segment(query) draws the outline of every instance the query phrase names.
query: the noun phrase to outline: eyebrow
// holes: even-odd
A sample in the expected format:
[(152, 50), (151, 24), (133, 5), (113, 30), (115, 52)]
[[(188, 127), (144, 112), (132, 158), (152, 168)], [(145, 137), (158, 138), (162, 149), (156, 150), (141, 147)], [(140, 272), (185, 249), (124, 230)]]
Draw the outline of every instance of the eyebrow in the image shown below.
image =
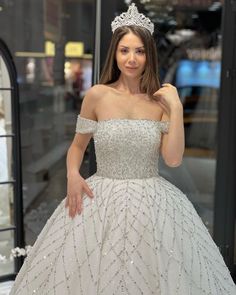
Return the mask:
[[(128, 48), (130, 47), (120, 44), (119, 46), (126, 48)], [(143, 46), (137, 47), (134, 49), (139, 49), (144, 48), (144, 44)]]

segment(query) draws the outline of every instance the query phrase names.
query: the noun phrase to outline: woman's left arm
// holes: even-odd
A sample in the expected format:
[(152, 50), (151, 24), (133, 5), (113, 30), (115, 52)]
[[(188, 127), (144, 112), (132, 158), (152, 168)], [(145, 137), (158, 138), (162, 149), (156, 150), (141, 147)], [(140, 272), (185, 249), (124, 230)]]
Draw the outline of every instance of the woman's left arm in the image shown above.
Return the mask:
[(166, 82), (154, 95), (158, 97), (158, 103), (162, 108), (164, 112), (162, 117), (162, 121), (169, 121), (169, 129), (167, 134), (163, 134), (161, 148), (161, 153), (164, 160), (167, 165), (171, 167), (175, 167), (179, 166), (182, 162), (183, 155), (185, 146), (184, 132), (183, 113), (183, 107), (181, 102), (176, 88), (172, 85)]

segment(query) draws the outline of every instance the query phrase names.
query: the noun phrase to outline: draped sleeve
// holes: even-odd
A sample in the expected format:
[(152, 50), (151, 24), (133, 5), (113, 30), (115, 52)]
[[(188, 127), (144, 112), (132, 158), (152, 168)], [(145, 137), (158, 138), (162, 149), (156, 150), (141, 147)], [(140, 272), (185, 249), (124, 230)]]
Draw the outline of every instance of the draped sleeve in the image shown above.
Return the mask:
[(168, 121), (161, 121), (160, 124), (161, 124), (160, 127), (162, 133), (168, 133), (169, 132), (169, 128), (170, 122)]
[(92, 120), (90, 119), (84, 118), (79, 115), (78, 115), (77, 119), (76, 128), (76, 133), (86, 134), (87, 133), (95, 133), (97, 128), (97, 121)]

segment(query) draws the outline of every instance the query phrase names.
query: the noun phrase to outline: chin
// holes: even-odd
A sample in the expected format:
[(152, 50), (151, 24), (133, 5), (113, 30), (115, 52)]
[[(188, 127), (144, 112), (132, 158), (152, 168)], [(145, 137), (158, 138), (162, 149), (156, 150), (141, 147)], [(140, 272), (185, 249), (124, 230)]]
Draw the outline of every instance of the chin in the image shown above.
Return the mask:
[(128, 78), (139, 79), (141, 78), (141, 74), (137, 73), (124, 73), (123, 75)]

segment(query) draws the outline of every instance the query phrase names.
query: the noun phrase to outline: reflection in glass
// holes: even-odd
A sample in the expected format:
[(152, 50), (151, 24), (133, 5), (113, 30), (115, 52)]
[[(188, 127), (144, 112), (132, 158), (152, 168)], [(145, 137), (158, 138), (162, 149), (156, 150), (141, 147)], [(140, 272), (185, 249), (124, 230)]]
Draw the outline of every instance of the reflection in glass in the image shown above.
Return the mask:
[(0, 187), (0, 228), (4, 228), (5, 227), (13, 224), (14, 223), (13, 218), (13, 188), (12, 184), (1, 184)]
[(0, 90), (0, 135), (12, 134), (12, 123), (11, 104), (12, 104), (11, 99), (11, 91), (9, 90)]
[[(20, 1), (4, 1), (8, 3), (2, 7), (0, 25), (3, 39), (12, 53), (17, 73), (17, 79), (19, 91), (19, 105), (21, 125), (21, 144), (24, 209), (26, 243), (32, 245), (45, 223), (65, 194), (66, 186), (65, 158), (68, 147), (75, 133), (75, 123), (85, 91), (89, 83), (89, 78), (92, 68), (95, 10), (95, 1), (88, 0), (82, 1), (41, 0), (35, 1), (34, 5), (28, 5), (29, 1), (24, 0)], [(12, 180), (12, 142), (9, 136), (13, 133), (12, 125), (11, 108), (12, 104), (10, 86), (10, 81), (4, 59), (0, 56), (0, 182)], [(1, 184), (0, 191), (1, 226), (11, 223), (10, 207), (12, 191), (11, 186)], [(5, 234), (1, 232), (0, 247), (6, 247), (5, 251), (0, 250), (1, 254), (8, 255), (9, 244), (5, 238)], [(65, 52), (66, 46), (72, 42), (82, 48), (80, 52), (75, 46)], [(1, 270), (0, 275), (9, 271)], [(50, 48), (45, 48), (48, 43)]]
[(0, 269), (0, 276), (9, 274), (14, 273), (14, 259), (11, 258), (11, 249), (15, 248), (14, 247), (14, 231), (10, 230), (6, 231), (1, 232), (0, 247), (0, 254), (3, 260), (4, 257), (5, 259), (1, 262)]
[(12, 146), (12, 138), (10, 137), (0, 137), (0, 178), (0, 182), (12, 180), (12, 167), (13, 163)]
[[(21, 131), (21, 147), (24, 214), (26, 244), (32, 244), (48, 218), (55, 209), (56, 205), (64, 198), (66, 191), (66, 182), (65, 159), (67, 150), (74, 136), (76, 120), (85, 93), (92, 83), (93, 45), (96, 1), (92, 0), (76, 1), (39, 0), (29, 6), (26, 0), (12, 2), (8, 9), (1, 12), (0, 24), (6, 29), (6, 36), (5, 40), (14, 56), (17, 73), (17, 80), (19, 88)], [(7, 91), (2, 91), (1, 95), (4, 106), (4, 121), (0, 130), (1, 134), (12, 134), (7, 122), (11, 122), (10, 118), (6, 118), (6, 114), (11, 114), (10, 109), (6, 107), (6, 102), (10, 102), (10, 96), (6, 97)], [(6, 175), (11, 175), (8, 165), (4, 164), (5, 175), (1, 178), (6, 179)], [(6, 143), (2, 143), (5, 155), (9, 152)], [(13, 25), (11, 19), (15, 20)]]
[(220, 84), (220, 79), (221, 65), (220, 61), (192, 60), (180, 60), (177, 66), (176, 77), (176, 85), (178, 88), (187, 87), (197, 86), (202, 87), (206, 87), (219, 88)]
[[(198, 11), (193, 3), (190, 9), (189, 5), (190, 1), (182, 1), (180, 5), (176, 4), (168, 15), (162, 13), (162, 23), (159, 23), (159, 30), (163, 30), (168, 33), (158, 39), (160, 70), (163, 82), (167, 82), (171, 83), (177, 87), (184, 111), (185, 143), (185, 152), (182, 164), (179, 168), (169, 168), (161, 160), (160, 167), (161, 174), (182, 190), (192, 202), (211, 234), (213, 231), (214, 196), (215, 180), (217, 139), (216, 132), (218, 117), (218, 101), (220, 84), (221, 62), (221, 44), (220, 25), (221, 11), (219, 6), (215, 12), (211, 12), (208, 8), (210, 4), (204, 2), (203, 12)], [(212, 21), (215, 20), (214, 24), (209, 28), (204, 20), (203, 15), (207, 15)]]
[(10, 86), (10, 80), (7, 67), (6, 66), (5, 62), (0, 53), (0, 88), (10, 88), (11, 84)]
[(0, 56), (0, 135), (10, 134), (12, 130), (11, 106), (12, 102), (11, 101), (11, 91), (6, 89), (10, 87), (10, 83), (9, 74), (2, 56)]
[[(163, 175), (172, 181), (186, 194), (193, 204), (210, 232), (212, 235), (213, 229), (214, 192), (215, 182), (216, 158), (216, 131), (218, 116), (217, 104), (219, 92), (219, 74), (215, 75), (209, 68), (212, 69), (208, 62), (194, 62), (194, 67), (189, 67), (190, 63), (186, 64), (180, 63), (181, 69), (177, 68), (176, 83), (181, 100), (183, 104), (184, 112), (185, 138), (185, 152), (183, 161), (181, 166), (175, 169), (171, 168), (163, 167)], [(183, 72), (188, 72), (188, 75), (183, 75)], [(214, 70), (220, 68), (212, 66)]]
[(195, 207), (208, 229), (212, 234), (213, 226), (214, 189), (215, 184), (216, 154), (216, 134), (217, 112), (217, 107), (218, 91), (219, 90), (207, 87), (185, 87), (178, 89), (183, 103), (184, 109), (185, 137), (185, 155), (182, 164), (179, 168), (173, 169), (164, 168), (167, 178), (172, 178), (173, 182), (184, 191)]

